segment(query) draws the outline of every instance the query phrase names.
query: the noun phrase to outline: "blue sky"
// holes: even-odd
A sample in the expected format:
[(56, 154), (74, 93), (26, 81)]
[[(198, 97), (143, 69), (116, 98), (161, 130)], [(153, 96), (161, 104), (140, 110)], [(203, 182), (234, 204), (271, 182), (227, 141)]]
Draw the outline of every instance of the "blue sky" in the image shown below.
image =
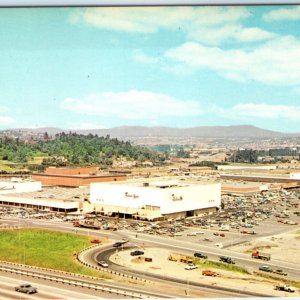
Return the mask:
[(188, 127), (202, 126), (250, 124), (267, 129), (285, 132), (300, 132), (300, 6), (273, 6), (191, 7), (63, 8), (0, 8), (0, 129), (14, 128), (59, 127), (65, 129), (79, 129), (108, 128), (125, 125)]

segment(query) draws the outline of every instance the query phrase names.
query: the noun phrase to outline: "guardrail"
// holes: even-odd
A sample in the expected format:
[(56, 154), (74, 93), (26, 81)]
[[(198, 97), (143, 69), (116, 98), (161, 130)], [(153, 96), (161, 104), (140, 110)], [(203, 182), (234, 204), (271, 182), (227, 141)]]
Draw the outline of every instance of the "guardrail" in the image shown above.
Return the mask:
[(128, 291), (117, 288), (113, 288), (104, 286), (104, 284), (100, 285), (96, 283), (90, 283), (81, 281), (74, 279), (70, 279), (57, 276), (42, 274), (32, 271), (23, 270), (16, 268), (17, 267), (24, 267), (32, 269), (37, 269), (43, 271), (48, 271), (58, 273), (65, 275), (71, 275), (77, 277), (77, 276), (82, 277), (88, 279), (94, 279), (99, 280), (99, 278), (90, 276), (73, 273), (50, 269), (37, 267), (21, 264), (10, 262), (4, 261), (0, 261), (2, 263), (15, 266), (16, 267), (0, 266), (0, 270), (6, 272), (24, 275), (46, 280), (53, 281), (64, 284), (79, 286), (103, 292), (112, 293), (118, 295), (126, 296), (132, 298), (144, 299), (145, 298), (150, 298), (150, 296), (145, 294)]

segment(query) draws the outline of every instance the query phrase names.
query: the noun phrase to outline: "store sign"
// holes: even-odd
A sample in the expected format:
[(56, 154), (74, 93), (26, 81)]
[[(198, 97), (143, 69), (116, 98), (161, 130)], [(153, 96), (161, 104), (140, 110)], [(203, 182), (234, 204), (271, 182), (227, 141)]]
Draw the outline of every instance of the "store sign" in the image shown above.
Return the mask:
[(139, 196), (135, 194), (130, 194), (127, 192), (125, 192), (125, 197), (135, 198), (133, 199), (138, 198), (139, 198)]
[(174, 194), (172, 194), (172, 201), (179, 201), (183, 200), (183, 197), (181, 196), (177, 196)]

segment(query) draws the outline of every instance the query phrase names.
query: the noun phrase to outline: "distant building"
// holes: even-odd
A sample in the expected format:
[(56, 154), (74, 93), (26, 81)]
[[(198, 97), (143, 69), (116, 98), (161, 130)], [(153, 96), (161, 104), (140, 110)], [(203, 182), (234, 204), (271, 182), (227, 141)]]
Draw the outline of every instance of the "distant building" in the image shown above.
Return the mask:
[(240, 170), (244, 169), (249, 170), (273, 170), (277, 169), (277, 166), (275, 165), (248, 165), (250, 164), (244, 165), (240, 165), (234, 164), (236, 165), (218, 165), (217, 168), (219, 170), (225, 171), (234, 170)]
[(0, 184), (0, 195), (6, 194), (10, 194), (15, 193), (15, 194), (27, 192), (33, 192), (42, 190), (41, 183), (41, 182), (33, 180), (14, 177), (9, 180), (5, 180), (1, 179)]
[(189, 183), (179, 183), (175, 181), (162, 181), (158, 182), (152, 181), (136, 182), (135, 181), (123, 183), (91, 183), (90, 188), (90, 200), (91, 204), (96, 205), (104, 210), (116, 215), (124, 215), (133, 216), (139, 219), (146, 219), (150, 220), (166, 218), (186, 217), (200, 215), (206, 213), (214, 212), (221, 206), (221, 187), (220, 183), (199, 183), (195, 184)]
[(79, 207), (79, 201), (66, 201), (49, 198), (45, 199), (33, 197), (28, 197), (28, 193), (29, 194), (42, 191), (41, 182), (35, 181), (28, 179), (16, 178), (16, 177), (9, 180), (4, 180), (0, 181), (0, 205), (16, 207), (17, 208), (29, 208), (39, 210), (61, 212), (74, 212), (78, 211)]
[(299, 187), (300, 185), (300, 178), (294, 178), (279, 176), (267, 176), (258, 174), (254, 175), (247, 175), (239, 174), (241, 175), (235, 174), (221, 174), (220, 176), (222, 180), (242, 181), (251, 182), (255, 182), (274, 183), (278, 183), (276, 184), (282, 183), (281, 186), (283, 188), (290, 188)]
[(50, 167), (46, 169), (45, 173), (37, 173), (32, 175), (32, 178), (36, 180), (41, 181), (44, 186), (61, 186), (76, 187), (89, 184), (93, 182), (98, 182), (121, 181), (125, 181), (128, 177), (124, 174), (98, 174), (98, 168), (96, 167), (64, 168), (60, 168)]

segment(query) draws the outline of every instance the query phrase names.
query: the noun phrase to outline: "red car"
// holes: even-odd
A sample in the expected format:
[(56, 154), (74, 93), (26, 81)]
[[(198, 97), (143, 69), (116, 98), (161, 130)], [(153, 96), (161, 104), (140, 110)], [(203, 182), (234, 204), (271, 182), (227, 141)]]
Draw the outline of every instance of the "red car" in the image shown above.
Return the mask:
[(90, 241), (91, 243), (96, 244), (100, 244), (102, 241), (98, 239), (94, 239)]
[(221, 232), (220, 237), (225, 237), (225, 235), (226, 234), (222, 233)]
[(211, 276), (216, 277), (218, 274), (216, 272), (208, 270), (203, 270), (202, 273), (202, 275), (207, 276)]

